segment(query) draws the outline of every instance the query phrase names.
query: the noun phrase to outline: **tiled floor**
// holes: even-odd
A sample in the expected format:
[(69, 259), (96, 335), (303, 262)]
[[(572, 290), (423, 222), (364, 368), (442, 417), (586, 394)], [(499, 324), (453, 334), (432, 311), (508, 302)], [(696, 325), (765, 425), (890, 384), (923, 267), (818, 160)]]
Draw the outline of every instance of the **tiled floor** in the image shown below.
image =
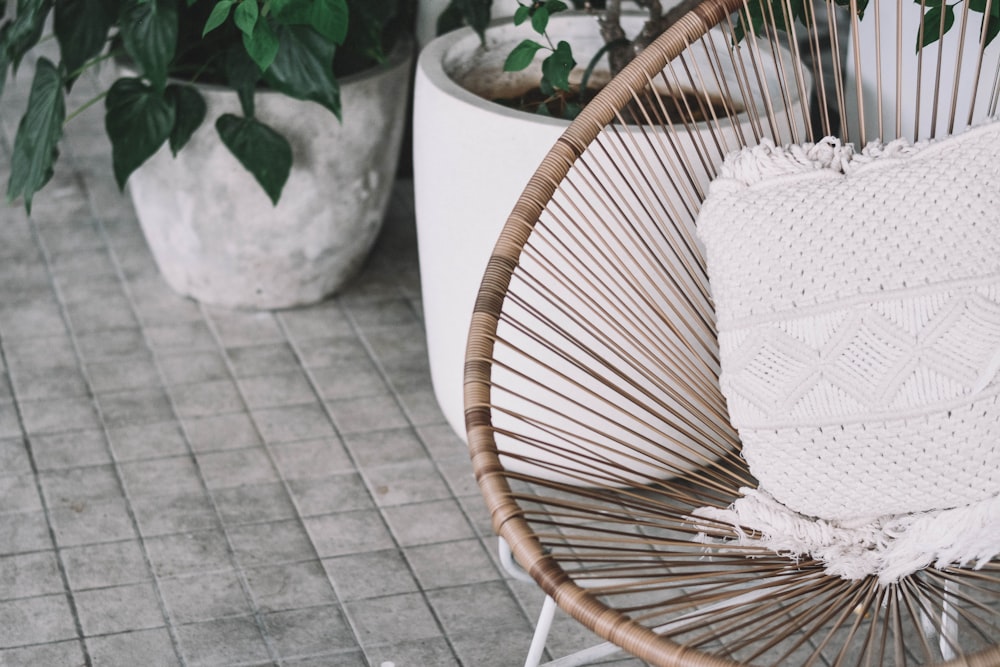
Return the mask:
[[(431, 392), (422, 333), (411, 187), (405, 180), (397, 187), (384, 232), (362, 275), (337, 297), (316, 307), (280, 312), (232, 312), (205, 307), (171, 293), (159, 276), (128, 202), (112, 184), (99, 104), (69, 125), (55, 179), (37, 196), (30, 220), (19, 205), (0, 208), (0, 664), (41, 666), (278, 665), (504, 666), (521, 664), (540, 597), (535, 587), (506, 579), (494, 556), (495, 545), (462, 442), (445, 424)], [(13, 137), (32, 69), (29, 62), (6, 92), (0, 110), (0, 179), (6, 184)], [(558, 617), (550, 645), (557, 655), (593, 640), (571, 619)], [(72, 111), (88, 94), (84, 80), (68, 106)]]

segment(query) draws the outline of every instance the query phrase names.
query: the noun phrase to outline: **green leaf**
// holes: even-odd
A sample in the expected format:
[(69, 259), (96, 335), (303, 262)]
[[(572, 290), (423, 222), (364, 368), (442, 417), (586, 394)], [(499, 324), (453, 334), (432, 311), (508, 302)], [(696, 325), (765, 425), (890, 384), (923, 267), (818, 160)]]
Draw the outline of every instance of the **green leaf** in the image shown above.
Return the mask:
[[(985, 13), (988, 0), (969, 0), (969, 7), (970, 9), (979, 13)], [(990, 3), (990, 15), (1000, 18), (1000, 2), (994, 0)]]
[(570, 90), (569, 75), (576, 63), (573, 57), (570, 45), (564, 41), (560, 41), (555, 51), (543, 61), (542, 66), (543, 76), (551, 82), (554, 88), (568, 91)]
[(282, 3), (276, 6), (275, 17), (278, 22), (285, 25), (308, 25), (329, 40), (338, 45), (342, 44), (347, 34), (349, 19), (348, 5), (346, 0), (299, 0)]
[(164, 95), (168, 104), (173, 106), (175, 110), (174, 124), (169, 135), (169, 144), (171, 152), (175, 156), (188, 141), (203, 121), (206, 115), (207, 107), (204, 99), (195, 87), (187, 85), (172, 84), (167, 86)]
[(121, 36), (127, 52), (139, 67), (142, 73), (157, 89), (162, 91), (165, 86), (169, 64), (173, 58), (176, 46), (178, 30), (178, 16), (176, 0), (125, 0), (121, 12), (120, 26)]
[(549, 11), (546, 5), (541, 5), (531, 13), (531, 18), (532, 28), (539, 34), (545, 34), (547, 28), (549, 17)]
[(515, 11), (513, 19), (515, 25), (521, 25), (531, 17), (531, 10), (530, 6), (519, 4), (518, 8)]
[(540, 43), (526, 39), (516, 46), (508, 55), (505, 61), (503, 70), (509, 72), (520, 71), (528, 67), (534, 59), (537, 52), (543, 47)]
[(916, 51), (935, 42), (954, 25), (955, 18), (954, 7), (943, 5), (943, 28), (942, 25), (942, 7), (936, 7), (929, 10), (924, 14), (922, 22), (922, 41), (920, 38), (920, 31), (918, 31)]
[(291, 169), (292, 159), (291, 146), (284, 137), (269, 127), (254, 119), (241, 118), (231, 114), (224, 114), (217, 119), (216, 128), (222, 141), (245, 168), (252, 174), (271, 200), (276, 206)]
[(234, 0), (219, 0), (213, 8), (204, 26), (202, 34), (203, 37), (210, 32), (223, 24), (229, 16)]
[(303, 26), (281, 26), (278, 32), (280, 48), (270, 68), (264, 71), (265, 81), (275, 89), (297, 99), (310, 100), (323, 105), (339, 118), (341, 109), (339, 87), (333, 73), (332, 65), (336, 47), (310, 28)]
[(87, 61), (100, 53), (106, 44), (115, 16), (111, 11), (106, 0), (61, 0), (55, 4), (53, 29), (60, 48), (62, 62), (68, 75), (73, 76), (78, 73)]
[(491, 17), (492, 0), (456, 0), (456, 3), (459, 8), (466, 23), (473, 28), (483, 42), (485, 42), (485, 32), (489, 24)]
[(175, 125), (175, 108), (160, 91), (137, 78), (120, 78), (112, 85), (105, 100), (106, 106), (105, 127), (112, 144), (113, 170), (119, 187), (123, 189), (130, 174), (157, 151), (169, 137)]
[(249, 55), (262, 71), (266, 71), (272, 64), (279, 50), (279, 40), (268, 20), (258, 20), (251, 35), (243, 34), (243, 41), (244, 47)]
[(259, 16), (259, 9), (257, 4), (257, 0), (242, 0), (237, 6), (234, 13), (234, 22), (238, 29), (246, 35), (249, 36), (253, 35)]
[(993, 16), (991, 11), (991, 15), (989, 18), (986, 33), (986, 45), (990, 44), (996, 37), (999, 32), (1000, 34), (1000, 18)]
[(6, 52), (6, 57), (16, 70), (25, 53), (37, 44), (42, 34), (45, 21), (52, 6), (51, 0), (18, 0), (16, 16), (5, 33), (3, 41), (0, 45), (0, 50)]
[(547, 9), (550, 15), (554, 14), (559, 12), (568, 10), (569, 8), (565, 3), (559, 0), (547, 0), (546, 5)]
[(37, 63), (26, 110), (21, 120), (16, 134), (8, 184), (7, 200), (12, 201), (20, 196), (24, 197), (26, 210), (30, 213), (33, 195), (49, 181), (53, 172), (52, 166), (58, 155), (57, 144), (62, 134), (62, 128), (65, 117), (65, 105), (62, 87), (62, 79), (56, 66), (42, 56)]

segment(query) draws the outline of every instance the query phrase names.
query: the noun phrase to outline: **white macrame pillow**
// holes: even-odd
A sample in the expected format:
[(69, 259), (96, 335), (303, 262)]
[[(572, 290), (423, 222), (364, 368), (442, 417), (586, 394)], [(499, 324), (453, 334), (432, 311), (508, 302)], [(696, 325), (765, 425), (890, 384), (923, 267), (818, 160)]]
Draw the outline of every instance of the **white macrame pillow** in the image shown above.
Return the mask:
[(781, 149), (767, 143), (729, 155), (701, 210), (697, 229), (706, 249), (710, 282), (717, 313), (722, 372), (721, 385), (748, 464), (760, 483), (727, 510), (702, 509), (697, 515), (735, 525), (741, 542), (765, 545), (777, 552), (819, 558), (831, 573), (854, 579), (875, 573), (886, 584), (927, 565), (983, 564), (1000, 552), (1000, 262), (1000, 123), (993, 122), (946, 139), (914, 145), (902, 141), (869, 145), (860, 153), (834, 139)]

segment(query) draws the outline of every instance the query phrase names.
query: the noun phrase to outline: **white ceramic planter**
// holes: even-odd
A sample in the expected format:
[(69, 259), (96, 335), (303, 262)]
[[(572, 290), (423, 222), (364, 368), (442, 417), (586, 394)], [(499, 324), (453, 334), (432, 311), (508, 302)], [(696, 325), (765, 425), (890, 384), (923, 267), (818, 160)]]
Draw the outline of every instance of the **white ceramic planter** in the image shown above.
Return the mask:
[[(463, 394), (464, 355), (473, 306), (486, 264), (502, 227), (515, 202), (540, 161), (570, 123), (509, 109), (480, 97), (475, 91), (491, 96), (508, 86), (513, 90), (538, 82), (538, 70), (523, 76), (504, 74), (500, 65), (511, 47), (525, 38), (524, 28), (505, 20), (495, 22), (487, 33), (488, 45), (484, 51), (470, 29), (439, 37), (424, 48), (418, 62), (415, 89), (414, 151), (415, 200), (424, 315), (434, 393), (449, 423), (460, 436), (465, 437)], [(556, 37), (573, 43), (577, 61), (586, 62), (601, 44), (594, 16), (565, 14), (549, 25)], [(629, 18), (630, 33), (641, 24), (641, 15)], [(536, 350), (545, 363), (551, 361), (551, 352)], [(522, 388), (513, 377), (512, 393)]]
[(206, 303), (235, 308), (285, 308), (319, 301), (339, 288), (363, 264), (381, 228), (393, 182), (402, 140), (412, 61), (412, 44), (400, 44), (384, 66), (340, 80), (344, 124), (319, 104), (294, 100), (267, 90), (256, 94), (256, 117), (285, 135), (293, 147), (294, 163), (278, 205), (274, 206), (257, 183), (220, 141), (213, 124), (220, 113), (241, 113), (236, 94), (223, 88), (202, 88), (208, 107), (207, 119), (175, 159), (165, 146), (130, 177), (129, 188), (139, 221), (161, 272), (172, 289)]

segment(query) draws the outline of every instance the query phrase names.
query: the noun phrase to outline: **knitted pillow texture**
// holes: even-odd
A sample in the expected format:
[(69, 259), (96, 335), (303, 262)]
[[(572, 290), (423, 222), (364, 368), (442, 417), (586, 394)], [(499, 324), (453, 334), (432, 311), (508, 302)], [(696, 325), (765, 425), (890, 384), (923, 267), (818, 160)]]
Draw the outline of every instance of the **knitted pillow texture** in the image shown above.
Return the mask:
[(1000, 123), (992, 122), (945, 139), (912, 145), (905, 141), (869, 144), (861, 153), (835, 139), (782, 148), (766, 142), (728, 156), (700, 212), (697, 229), (706, 251), (710, 283), (716, 307), (722, 371), (720, 382), (750, 470), (759, 482), (727, 509), (701, 508), (695, 515), (734, 527), (735, 540), (797, 557), (808, 555), (823, 562), (828, 572), (851, 580), (874, 574), (886, 585), (925, 566), (983, 565), (1000, 552), (1000, 253)]

